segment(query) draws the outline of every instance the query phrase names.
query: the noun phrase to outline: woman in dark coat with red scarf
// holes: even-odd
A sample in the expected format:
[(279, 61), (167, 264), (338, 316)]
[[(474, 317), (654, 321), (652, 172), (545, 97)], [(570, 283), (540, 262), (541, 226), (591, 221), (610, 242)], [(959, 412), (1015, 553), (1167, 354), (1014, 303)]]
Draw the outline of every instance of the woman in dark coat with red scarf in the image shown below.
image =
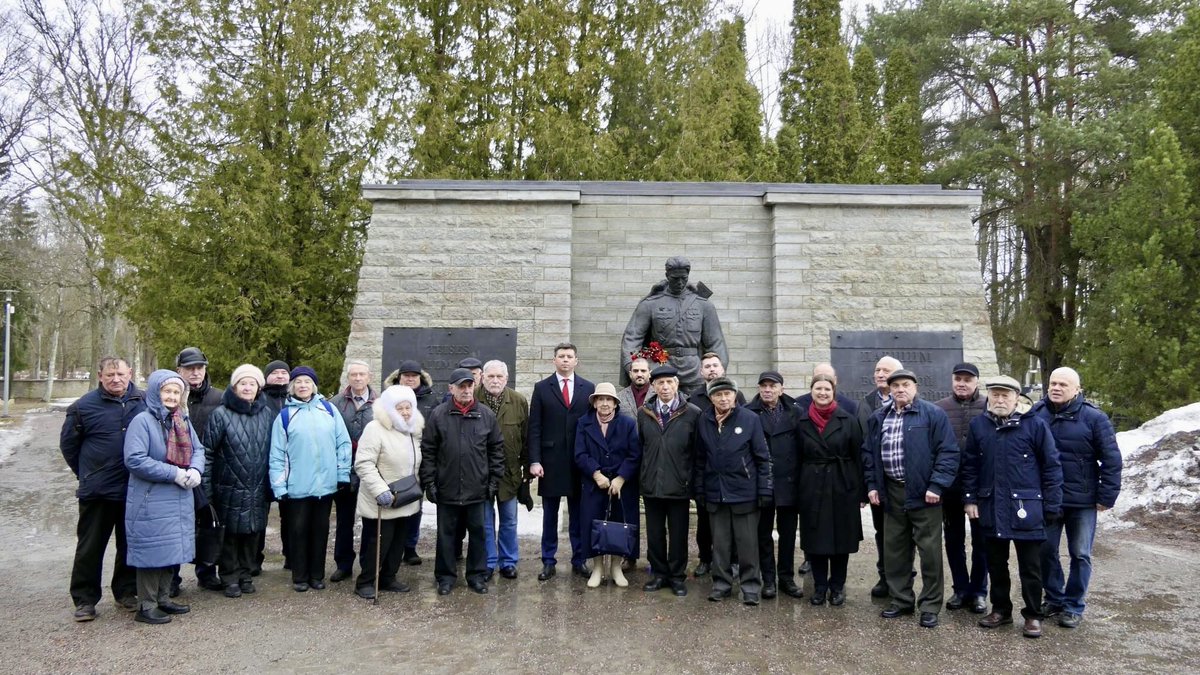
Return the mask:
[(797, 486), (802, 548), (811, 564), (814, 586), (811, 604), (822, 605), (828, 598), (831, 605), (843, 605), (849, 553), (857, 552), (862, 536), (860, 510), (866, 499), (860, 455), (863, 440), (861, 427), (855, 416), (837, 405), (835, 384), (829, 376), (814, 376), (811, 387), (812, 401), (807, 408), (799, 410), (800, 461)]

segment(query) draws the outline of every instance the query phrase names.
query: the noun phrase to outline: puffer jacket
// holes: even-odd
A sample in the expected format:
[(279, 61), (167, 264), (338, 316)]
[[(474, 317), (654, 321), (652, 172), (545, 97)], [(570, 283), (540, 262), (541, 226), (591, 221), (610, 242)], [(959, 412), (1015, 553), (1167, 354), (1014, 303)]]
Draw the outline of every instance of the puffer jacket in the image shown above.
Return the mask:
[(231, 388), (224, 392), (222, 405), (210, 414), (206, 437), (210, 444), (203, 480), (204, 491), (228, 532), (238, 534), (265, 532), (267, 517), (267, 498), (261, 487), (267, 479), (272, 427), (276, 414), (261, 391), (252, 403), (237, 397)]
[(60, 435), (60, 450), (67, 464), (78, 479), (77, 499), (126, 500), (129, 473), (124, 464), (124, 444), (126, 431), (134, 418), (145, 409), (143, 393), (131, 382), (122, 396), (113, 396), (100, 387), (87, 393), (68, 407)]
[(644, 405), (638, 409), (637, 423), (639, 436), (642, 444), (642, 456), (639, 473), (639, 486), (642, 497), (665, 499), (691, 499), (695, 497), (693, 472), (696, 456), (696, 428), (702, 413), (699, 408), (689, 402), (685, 395), (677, 394), (680, 402), (665, 425), (660, 424), (659, 417), (655, 409), (657, 398), (649, 393)]
[[(504, 441), (505, 461), (505, 470), (498, 487), (498, 499), (503, 502), (516, 497), (524, 477), (524, 468), (528, 462), (527, 438), (528, 430), (529, 408), (528, 400), (520, 393), (506, 387), (501, 396), (501, 403), (499, 411), (495, 411)], [(485, 388), (481, 385), (475, 389), (476, 401), (481, 403)]]
[[(162, 383), (172, 377), (178, 377), (173, 370), (157, 370), (149, 377), (145, 399), (147, 409), (135, 417), (124, 439), (124, 462), (129, 471), (125, 516), (127, 548), (126, 563), (132, 567), (145, 568), (161, 568), (191, 562), (195, 556), (195, 500), (192, 490), (177, 486), (175, 479), (180, 468), (166, 462), (168, 423), (168, 411), (163, 407), (159, 393)], [(202, 474), (205, 467), (205, 450), (195, 430), (189, 423), (192, 451), (191, 467)]]
[(1058, 514), (1061, 510), (1062, 496), (1062, 472), (1058, 453), (1049, 428), (1038, 416), (1029, 413), (1000, 420), (989, 414), (977, 416), (971, 421), (967, 440), (964, 446), (961, 472), (965, 504), (978, 504), (980, 525), (986, 535), (1005, 539), (1041, 541), (1045, 539), (1045, 517)]
[(1085, 400), (1081, 392), (1060, 410), (1054, 411), (1046, 398), (1038, 401), (1030, 411), (1048, 423), (1060, 456), (1063, 476), (1063, 506), (1070, 508), (1094, 508), (1098, 504), (1111, 508), (1115, 504), (1121, 488), (1122, 456), (1116, 442), (1114, 430), (1107, 416), (1100, 410)]
[(773, 479), (770, 453), (759, 418), (755, 413), (742, 406), (734, 407), (719, 431), (714, 408), (710, 408), (702, 413), (698, 424), (696, 461), (693, 472), (696, 495), (711, 505), (755, 502), (760, 498), (773, 499)]
[(378, 506), (377, 497), (389, 489), (389, 484), (407, 476), (418, 474), (422, 458), (420, 444), (425, 422), (418, 410), (413, 416), (411, 433), (396, 429), (384, 406), (377, 399), (371, 406), (373, 420), (367, 424), (359, 440), (359, 448), (353, 469), (360, 480), (356, 510), (357, 514), (363, 518), (388, 520), (417, 514), (421, 507), (421, 500), (396, 508)]
[(289, 424), (286, 432), (283, 427), (283, 411), (275, 418), (272, 427), (269, 473), (272, 489), (276, 499), (286, 496), (294, 499), (326, 496), (336, 492), (338, 483), (348, 483), (351, 464), (351, 442), (342, 417), (318, 392), (307, 401), (301, 401), (289, 396), (284, 409), (289, 415)]
[[(960, 448), (964, 447), (969, 431), (969, 426), (972, 420), (979, 415), (986, 412), (987, 404), (986, 396), (979, 386), (970, 398), (961, 401), (953, 395), (938, 400), (933, 403), (946, 413), (957, 442)], [(956, 478), (949, 491), (953, 493), (962, 491), (961, 472)]]
[(504, 440), (495, 414), (486, 406), (476, 401), (465, 415), (450, 401), (439, 405), (426, 422), (421, 441), (422, 460), (420, 470), (420, 482), (427, 493), (432, 491), (438, 504), (465, 505), (486, 501), (490, 495), (497, 494), (499, 483), (504, 473)]

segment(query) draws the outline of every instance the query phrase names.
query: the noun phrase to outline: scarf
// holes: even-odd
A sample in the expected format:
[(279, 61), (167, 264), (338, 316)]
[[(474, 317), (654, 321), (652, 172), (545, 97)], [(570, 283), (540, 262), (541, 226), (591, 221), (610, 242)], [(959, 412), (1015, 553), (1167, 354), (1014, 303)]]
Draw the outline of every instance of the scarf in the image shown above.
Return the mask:
[(193, 450), (189, 425), (187, 421), (183, 416), (180, 408), (176, 408), (169, 416), (167, 420), (170, 424), (166, 441), (166, 462), (175, 466), (186, 469), (190, 468), (192, 459)]
[(724, 413), (714, 412), (717, 425), (719, 434), (723, 428), (723, 425), (726, 419), (732, 414), (733, 407)]
[(829, 421), (838, 407), (837, 402), (835, 398), (828, 407), (824, 408), (818, 407), (815, 402), (810, 403), (808, 411), (810, 417), (817, 428), (819, 433), (823, 433)]
[(499, 395), (493, 395), (484, 388), (482, 391), (482, 399), (485, 405), (495, 413), (499, 414), (503, 401), (503, 392)]
[(645, 399), (650, 389), (649, 383), (640, 387), (631, 384), (630, 388), (636, 407), (643, 407)]
[(607, 430), (609, 423), (616, 417), (616, 412), (615, 410), (606, 416), (602, 416), (597, 410), (596, 417), (599, 424), (602, 436), (607, 436)]
[(458, 411), (464, 415), (468, 414), (472, 410), (474, 406), (475, 401), (473, 400), (465, 406), (460, 404), (456, 399), (452, 399), (453, 404)]

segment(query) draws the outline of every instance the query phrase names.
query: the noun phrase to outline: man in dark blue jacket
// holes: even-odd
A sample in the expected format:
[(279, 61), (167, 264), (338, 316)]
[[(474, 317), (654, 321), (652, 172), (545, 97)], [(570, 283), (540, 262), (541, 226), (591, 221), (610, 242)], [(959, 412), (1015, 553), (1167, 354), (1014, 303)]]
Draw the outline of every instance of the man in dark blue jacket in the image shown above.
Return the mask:
[(1024, 635), (1033, 639), (1041, 636), (1042, 576), (1040, 562), (1041, 543), (1045, 538), (1045, 522), (1058, 517), (1061, 508), (1062, 488), (1061, 466), (1050, 430), (1044, 421), (1032, 413), (1021, 415), (1016, 406), (1022, 385), (1011, 377), (999, 376), (987, 382), (987, 413), (972, 417), (964, 447), (960, 477), (965, 511), (986, 537), (988, 569), (992, 582), (992, 612), (978, 622), (984, 629), (1012, 623), (1013, 604), (1010, 595), (1009, 557), (1010, 541), (1016, 552), (1023, 601)]
[(110, 536), (116, 532), (116, 552), (111, 588), (118, 605), (131, 612), (139, 608), (136, 599), (136, 571), (126, 564), (125, 510), (128, 475), (124, 462), (124, 438), (129, 422), (145, 408), (140, 391), (130, 382), (132, 372), (126, 361), (118, 357), (104, 357), (98, 365), (99, 387), (69, 405), (60, 436), (60, 450), (67, 464), (78, 479), (79, 516), (77, 526), (77, 543), (70, 584), (70, 592), (75, 605), (74, 620), (90, 621), (96, 618), (95, 606), (102, 597), (102, 570), (104, 556)]
[[(883, 552), (885, 573), (891, 604), (880, 614), (885, 619), (913, 613), (919, 603), (921, 626), (936, 628), (943, 599), (942, 531), (941, 495), (955, 480), (959, 462), (959, 449), (948, 418), (939, 407), (918, 398), (918, 376), (910, 370), (895, 370), (887, 379), (892, 401), (871, 414), (864, 436), (863, 465), (870, 503), (884, 507)], [(919, 598), (914, 598), (912, 570), (915, 546), (920, 552), (922, 590)]]
[(773, 481), (770, 452), (758, 415), (737, 404), (737, 387), (730, 379), (722, 377), (709, 382), (707, 393), (714, 407), (702, 413), (697, 429), (696, 457), (693, 469), (696, 498), (709, 514), (713, 536), (713, 587), (708, 599), (715, 602), (732, 595), (732, 550), (735, 543), (740, 555), (739, 583), (744, 604), (759, 605), (762, 581), (759, 569), (757, 531), (760, 508), (770, 507), (773, 499)]
[[(1083, 399), (1078, 372), (1066, 367), (1052, 371), (1047, 388), (1047, 398), (1037, 403), (1031, 411), (1048, 423), (1060, 455), (1063, 475), (1063, 500), (1062, 519), (1049, 521), (1041, 553), (1046, 601), (1042, 611), (1047, 617), (1059, 615), (1058, 625), (1069, 628), (1078, 627), (1085, 608), (1085, 599), (1092, 571), (1091, 554), (1096, 526), (1097, 513), (1115, 505), (1121, 486), (1122, 459), (1111, 423), (1104, 413)], [(1070, 576), (1065, 581), (1059, 556), (1059, 544), (1065, 527), (1070, 559)]]

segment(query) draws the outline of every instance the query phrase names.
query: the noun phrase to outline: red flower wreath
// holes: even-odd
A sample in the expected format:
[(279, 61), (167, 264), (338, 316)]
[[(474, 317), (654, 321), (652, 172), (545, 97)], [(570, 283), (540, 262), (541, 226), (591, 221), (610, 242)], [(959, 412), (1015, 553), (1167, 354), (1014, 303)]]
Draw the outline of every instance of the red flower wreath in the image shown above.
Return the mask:
[(656, 341), (651, 341), (649, 345), (636, 352), (631, 352), (631, 360), (644, 359), (650, 362), (660, 364), (668, 362), (669, 353)]

